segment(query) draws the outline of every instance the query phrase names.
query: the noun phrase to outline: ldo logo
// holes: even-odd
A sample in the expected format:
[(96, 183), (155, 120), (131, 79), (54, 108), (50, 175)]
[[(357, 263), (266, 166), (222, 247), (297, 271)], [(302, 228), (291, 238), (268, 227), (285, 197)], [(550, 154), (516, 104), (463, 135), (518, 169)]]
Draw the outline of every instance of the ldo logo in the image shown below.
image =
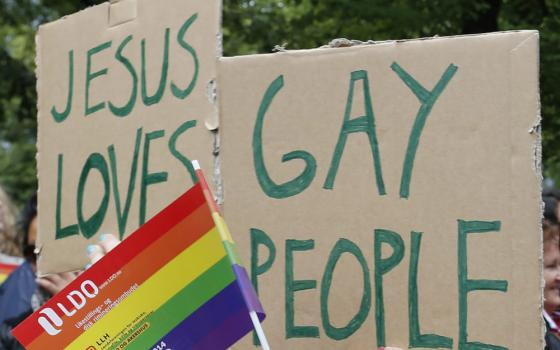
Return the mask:
[(97, 349), (93, 346), (89, 346), (86, 350), (95, 350)]
[[(38, 323), (49, 335), (53, 336), (60, 333), (63, 323), (62, 316), (72, 317), (77, 311), (81, 309), (87, 304), (87, 300), (95, 298), (99, 294), (99, 290), (95, 283), (90, 280), (86, 280), (81, 284), (80, 289), (69, 292), (66, 297), (69, 303), (57, 303), (55, 308), (44, 308), (39, 313)], [(85, 350), (96, 350), (93, 346)]]

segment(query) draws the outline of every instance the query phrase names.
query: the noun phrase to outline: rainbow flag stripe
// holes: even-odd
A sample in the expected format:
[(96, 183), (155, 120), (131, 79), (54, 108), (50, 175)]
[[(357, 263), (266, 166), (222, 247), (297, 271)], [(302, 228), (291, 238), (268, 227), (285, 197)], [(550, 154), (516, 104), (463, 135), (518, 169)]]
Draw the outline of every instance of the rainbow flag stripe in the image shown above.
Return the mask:
[(23, 263), (23, 258), (19, 257), (11, 256), (0, 253), (0, 284), (7, 279), (9, 275)]
[(20, 265), (18, 264), (12, 264), (0, 263), (0, 284), (5, 280), (6, 280), (9, 275)]
[(248, 312), (255, 311), (261, 321), (265, 316), (244, 268), (240, 264), (232, 241), (224, 241), (221, 229), (216, 222), (212, 204), (206, 202), (203, 188), (199, 183), (149, 221), (21, 324), (12, 332), (26, 349), (74, 349), (78, 350), (135, 349), (226, 349), (254, 328)]

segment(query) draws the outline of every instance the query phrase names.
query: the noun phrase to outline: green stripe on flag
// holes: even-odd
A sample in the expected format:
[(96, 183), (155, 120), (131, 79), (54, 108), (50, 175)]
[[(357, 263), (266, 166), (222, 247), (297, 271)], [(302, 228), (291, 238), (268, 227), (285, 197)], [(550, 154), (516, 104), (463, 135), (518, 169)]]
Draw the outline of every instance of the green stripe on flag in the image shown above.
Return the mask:
[[(135, 330), (139, 328), (147, 322), (149, 323), (149, 327), (141, 333), (128, 345), (130, 349), (147, 349), (177, 326), (180, 322), (184, 320), (235, 280), (235, 276), (228, 258), (224, 256), (220, 261), (213, 266), (152, 313), (147, 315), (145, 319), (137, 324), (128, 334), (133, 334)], [(119, 342), (110, 348), (112, 350), (120, 349), (119, 345), (123, 342)]]
[(227, 241), (223, 241), (224, 247), (232, 265), (235, 264), (242, 266), (243, 266), (241, 259), (237, 251), (236, 245), (231, 243)]

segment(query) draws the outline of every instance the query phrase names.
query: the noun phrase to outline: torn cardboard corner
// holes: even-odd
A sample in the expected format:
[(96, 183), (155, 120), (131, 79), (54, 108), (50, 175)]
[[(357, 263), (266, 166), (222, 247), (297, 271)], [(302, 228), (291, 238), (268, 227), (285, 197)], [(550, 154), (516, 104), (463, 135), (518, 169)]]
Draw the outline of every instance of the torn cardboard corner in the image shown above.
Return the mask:
[[(217, 107), (218, 88), (216, 79), (212, 79), (207, 83), (206, 90), (206, 94), (208, 99), (210, 103)], [(219, 127), (219, 118), (218, 113), (214, 113), (205, 117), (205, 124), (206, 128), (210, 131), (217, 131)]]
[(365, 42), (358, 40), (352, 40), (344, 38), (339, 38), (331, 40), (327, 45), (325, 45), (320, 48), (340, 48), (356, 46), (361, 45), (367, 45), (374, 44), (377, 42), (370, 40), (366, 42)]
[(138, 6), (138, 0), (111, 0), (109, 8), (109, 27), (114, 27), (119, 25), (133, 20), (137, 18)]

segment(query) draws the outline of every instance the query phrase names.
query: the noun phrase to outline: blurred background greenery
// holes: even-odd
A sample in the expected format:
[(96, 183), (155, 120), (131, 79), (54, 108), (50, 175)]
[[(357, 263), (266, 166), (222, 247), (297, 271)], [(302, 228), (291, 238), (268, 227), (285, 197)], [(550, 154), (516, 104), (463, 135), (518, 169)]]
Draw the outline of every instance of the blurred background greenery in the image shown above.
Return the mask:
[[(223, 25), (225, 56), (270, 52), (277, 44), (289, 49), (312, 48), (326, 44), (332, 39), (342, 37), (364, 41), (467, 34), (519, 29), (537, 29), (541, 33), (541, 94), (543, 125), (543, 158), (545, 175), (560, 184), (560, 136), (560, 95), (555, 90), (560, 77), (560, 0), (292, 0), (224, 0)], [(36, 97), (34, 69), (34, 35), (39, 25), (102, 2), (94, 0), (0, 0), (0, 182), (19, 205), (37, 189), (35, 158), (36, 124)]]

